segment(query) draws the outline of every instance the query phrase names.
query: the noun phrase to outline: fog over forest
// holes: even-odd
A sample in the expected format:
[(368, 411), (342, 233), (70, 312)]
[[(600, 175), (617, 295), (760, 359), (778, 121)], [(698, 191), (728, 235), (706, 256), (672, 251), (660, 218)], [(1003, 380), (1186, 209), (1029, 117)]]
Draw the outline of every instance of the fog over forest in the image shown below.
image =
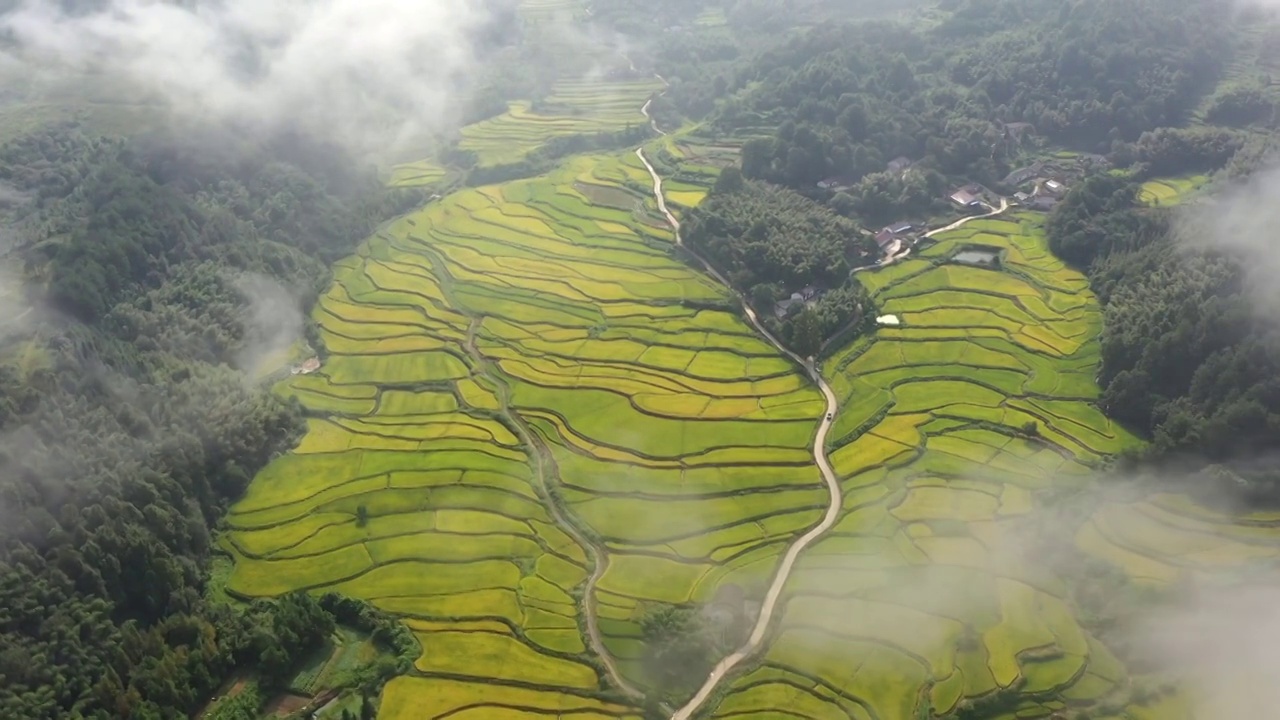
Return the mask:
[(1280, 0), (0, 0), (0, 717), (28, 720), (302, 720), (393, 720), (570, 715), (656, 720), (790, 715), (952, 720), (1280, 720), (1280, 242)]
[(175, 112), (192, 118), (232, 120), (239, 126), (271, 128), (279, 124), (296, 124), (366, 153), (443, 127), (454, 118), (477, 69), (476, 35), (491, 18), (489, 3), (466, 0), (232, 0), (183, 4), (137, 0), (76, 4), (21, 0), (17, 9), (0, 17), (0, 29), (15, 41), (0, 59), (0, 65), (40, 74), (87, 73), (101, 81), (136, 83), (144, 92), (157, 93)]

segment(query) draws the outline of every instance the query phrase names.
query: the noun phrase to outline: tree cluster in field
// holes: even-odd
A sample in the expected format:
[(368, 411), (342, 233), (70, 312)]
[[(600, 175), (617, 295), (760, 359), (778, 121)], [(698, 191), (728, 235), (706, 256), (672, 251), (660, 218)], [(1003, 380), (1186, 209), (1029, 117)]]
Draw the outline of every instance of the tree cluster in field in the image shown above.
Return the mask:
[(1273, 453), (1280, 433), (1280, 335), (1272, 323), (1258, 313), (1244, 281), (1244, 259), (1218, 246), (1179, 243), (1171, 212), (1137, 206), (1137, 187), (1123, 177), (1094, 177), (1072, 190), (1051, 217), (1047, 227), (1053, 252), (1087, 271), (1093, 288), (1104, 305), (1100, 382), (1104, 390), (1101, 404), (1107, 413), (1154, 440), (1146, 457), (1154, 462), (1174, 461), (1183, 469), (1207, 463), (1225, 463), (1228, 467), (1203, 476), (1219, 487), (1241, 490), (1259, 500), (1280, 498), (1280, 474), (1253, 460)]
[(745, 641), (750, 625), (744, 619), (727, 612), (712, 614), (707, 606), (684, 607), (662, 604), (650, 608), (640, 620), (642, 637), (645, 647), (642, 663), (648, 685), (655, 689), (648, 700), (655, 710), (661, 702), (679, 702), (696, 691), (718, 660)]
[(1217, 170), (1227, 164), (1249, 141), (1248, 135), (1228, 129), (1213, 127), (1195, 127), (1191, 128), (1162, 128), (1144, 133), (1137, 142), (1118, 146), (1113, 154), (1116, 164), (1133, 167), (1132, 176), (1138, 179)]
[[(858, 318), (871, 304), (852, 277), (850, 268), (871, 263), (879, 252), (873, 240), (863, 233), (854, 222), (789, 189), (762, 182), (742, 180), (736, 168), (725, 169), (712, 194), (690, 214), (684, 224), (684, 238), (688, 244), (722, 271), (733, 287), (744, 294), (761, 318), (773, 326), (793, 349), (805, 356), (816, 354), (824, 340)], [(774, 314), (775, 304), (810, 286), (825, 291), (808, 310), (799, 307), (779, 323)]]
[(248, 150), (230, 144), (207, 148), (177, 140), (125, 143), (87, 137), (70, 128), (38, 134), (0, 150), (0, 179), (27, 199), (10, 209), (26, 273), (44, 282), (48, 292), (33, 295), (32, 331), (12, 329), (0, 354), (0, 709), (3, 718), (186, 718), (235, 666), (257, 666), (268, 681), (278, 679), (333, 626), (332, 614), (304, 595), (239, 607), (205, 598), (213, 546), (211, 530), (260, 467), (295, 441), (302, 429), (300, 410), (249, 384), (232, 365), (254, 339), (248, 330), (253, 301), (235, 282), (243, 273), (256, 273), (298, 290), (300, 304), (326, 282), (328, 261), (349, 252), (384, 217), (415, 198), (413, 193), (384, 193), (372, 179), (334, 172), (326, 152), (308, 151), (296, 137)]

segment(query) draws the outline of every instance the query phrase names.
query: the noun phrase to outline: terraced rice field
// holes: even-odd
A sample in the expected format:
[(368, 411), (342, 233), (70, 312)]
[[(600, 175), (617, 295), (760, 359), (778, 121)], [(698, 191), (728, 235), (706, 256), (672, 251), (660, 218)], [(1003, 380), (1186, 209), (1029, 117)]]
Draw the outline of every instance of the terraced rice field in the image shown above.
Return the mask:
[(1181, 177), (1154, 179), (1143, 183), (1139, 192), (1139, 201), (1147, 205), (1155, 207), (1168, 207), (1178, 205), (1185, 201), (1209, 181), (1206, 175), (1190, 175)]
[(584, 3), (580, 0), (521, 0), (519, 7), (520, 15), (525, 22), (533, 24), (542, 24), (557, 21), (567, 20), (579, 17), (584, 13)]
[[(835, 528), (804, 555), (787, 587), (786, 604), (772, 645), (757, 668), (733, 682), (714, 718), (761, 717), (785, 707), (789, 718), (911, 718), (942, 715), (1001, 690), (1021, 695), (1007, 705), (1009, 718), (1046, 716), (1068, 707), (1086, 708), (1124, 683), (1124, 670), (1108, 651), (1077, 624), (1060, 581), (1017, 554), (1016, 529), (1034, 512), (1041, 489), (1083, 478), (1095, 461), (1138, 442), (1094, 408), (1099, 309), (1082, 276), (1049, 255), (1037, 216), (1028, 214), (976, 221), (945, 235), (918, 256), (879, 272), (860, 275), (884, 312), (899, 315), (904, 325), (858, 341), (826, 362), (824, 373), (842, 398), (831, 458), (845, 490), (844, 514)], [(1004, 254), (1002, 271), (950, 264), (944, 260), (968, 243), (999, 247)]]
[(615, 131), (647, 123), (640, 109), (651, 95), (662, 88), (662, 84), (653, 77), (612, 81), (592, 77), (561, 80), (537, 112), (527, 101), (511, 101), (507, 113), (463, 128), (460, 147), (476, 152), (482, 165), (493, 165), (517, 162), (554, 137)]
[(1280, 559), (1280, 513), (1255, 512), (1241, 516), (1231, 516), (1204, 508), (1183, 495), (1157, 494), (1136, 502), (1107, 504), (1098, 510), (1080, 529), (1076, 536), (1077, 546), (1086, 552), (1112, 563), (1140, 583), (1162, 586), (1185, 580), (1221, 579), (1224, 573), (1243, 577)]
[[(229, 515), (226, 546), (238, 557), (228, 590), (255, 598), (299, 589), (333, 590), (359, 597), (402, 617), (424, 644), (413, 674), (392, 681), (383, 696), (380, 719), (528, 717), (640, 718), (634, 700), (618, 693), (585, 629), (594, 621), (608, 656), (628, 682), (645, 687), (639, 619), (656, 604), (725, 603), (746, 618), (787, 544), (820, 517), (827, 497), (807, 449), (825, 403), (797, 370), (741, 322), (722, 287), (669, 258), (671, 237), (649, 197), (632, 192), (650, 180), (634, 155), (576, 158), (548, 177), (459, 192), (392, 224), (335, 268), (335, 282), (314, 310), (329, 354), (320, 372), (290, 379), (278, 389), (309, 408), (311, 429), (294, 452), (268, 466)], [(1075, 617), (1061, 580), (1016, 553), (1022, 526), (1036, 519), (1044, 489), (1084, 482), (1093, 464), (1138, 442), (1093, 407), (1100, 312), (1084, 278), (1048, 254), (1038, 214), (972, 221), (906, 261), (860, 277), (884, 312), (899, 315), (904, 324), (856, 342), (825, 362), (824, 373), (841, 397), (831, 456), (846, 495), (839, 525), (804, 553), (789, 583), (768, 646), (747, 671), (729, 680), (710, 716), (883, 719), (946, 715), (973, 701), (1009, 696), (1001, 720), (1099, 708), (1123, 696), (1127, 670)], [(1224, 517), (1169, 494), (1102, 508), (1079, 529), (1076, 545), (1153, 585), (1273, 561), (1280, 552), (1280, 516)], [(666, 138), (662, 150), (681, 173), (663, 186), (673, 210), (694, 206), (728, 149)], [(1000, 271), (956, 264), (948, 258), (971, 244), (1001, 249)], [(1137, 720), (1187, 716), (1167, 698), (1111, 717)]]
[(662, 138), (657, 149), (664, 161), (679, 168), (679, 176), (664, 180), (664, 197), (668, 205), (678, 216), (700, 204), (724, 168), (737, 163), (739, 148), (735, 145), (717, 143), (675, 135)]
[(389, 186), (398, 187), (431, 186), (446, 178), (447, 169), (429, 161), (419, 161), (397, 165), (393, 167), (388, 182)]
[(752, 589), (771, 573), (784, 542), (818, 518), (826, 496), (807, 448), (825, 403), (798, 371), (732, 313), (723, 288), (668, 257), (669, 234), (651, 218), (651, 201), (623, 188), (648, 179), (637, 159), (578, 157), (550, 177), (458, 192), (388, 226), (335, 268), (335, 281), (313, 311), (329, 354), (319, 372), (291, 379), (282, 389), (310, 411), (309, 430), (295, 451), (266, 467), (228, 517), (227, 545), (238, 558), (227, 588), (245, 597), (269, 596), (296, 589), (340, 591), (402, 616), (424, 644), (415, 672), (388, 685), (379, 718), (485, 717), (569, 713), (577, 717), (637, 717), (635, 710), (609, 693), (585, 636), (582, 599), (595, 563), (587, 534), (608, 551), (593, 596), (604, 643), (626, 675), (640, 681), (638, 619), (650, 605), (708, 599), (729, 582)]
[[(670, 258), (670, 232), (650, 197), (628, 189), (652, 185), (638, 159), (629, 154), (573, 158), (550, 176), (458, 192), (391, 224), (334, 268), (335, 281), (314, 309), (328, 355), (320, 372), (290, 379), (278, 389), (309, 409), (308, 432), (295, 451), (266, 467), (230, 514), (223, 542), (238, 560), (226, 587), (242, 597), (267, 597), (297, 589), (348, 593), (403, 618), (424, 646), (413, 672), (388, 684), (378, 716), (383, 720), (512, 717), (637, 718), (636, 699), (618, 691), (611, 669), (644, 688), (639, 619), (656, 604), (735, 603), (729, 610), (747, 618), (787, 544), (821, 517), (827, 497), (808, 449), (825, 402), (799, 371), (740, 320), (724, 288)], [(1137, 442), (1093, 407), (1100, 314), (1084, 279), (1048, 254), (1036, 214), (970, 222), (911, 259), (860, 277), (884, 311), (904, 324), (855, 343), (826, 362), (825, 374), (842, 397), (831, 458), (844, 483), (841, 523), (801, 556), (767, 649), (710, 712), (716, 717), (852, 718), (876, 720), (942, 715), (1003, 689), (1018, 696), (1005, 720), (1096, 706), (1126, 684), (1124, 667), (1075, 621), (1060, 581), (1008, 551), (1049, 485), (1083, 482), (1092, 464)], [(1277, 519), (1258, 517), (1239, 524), (1168, 497), (1104, 508), (1081, 528), (1076, 544), (1139, 577), (1167, 584), (1184, 572), (1269, 559)], [(646, 121), (638, 109), (661, 86), (657, 81), (582, 78), (560, 82), (538, 112), (517, 101), (508, 113), (465, 129), (463, 144), (489, 165), (519, 160), (554, 136), (615, 130)], [(684, 136), (664, 138), (656, 149), (678, 172), (664, 183), (665, 200), (676, 214), (698, 205), (719, 170), (736, 159), (733, 145)], [(557, 22), (582, 10), (578, 0), (525, 0), (526, 23)], [(1004, 249), (1000, 271), (947, 263), (951, 254), (969, 243)], [(417, 162), (395, 168), (392, 184), (421, 186), (442, 180), (442, 168)], [(596, 627), (607, 656), (600, 657), (588, 627)], [(1131, 718), (1160, 717), (1139, 707)]]
[(695, 19), (693, 24), (703, 27), (722, 27), (728, 24), (724, 8), (720, 7), (708, 7), (703, 9)]

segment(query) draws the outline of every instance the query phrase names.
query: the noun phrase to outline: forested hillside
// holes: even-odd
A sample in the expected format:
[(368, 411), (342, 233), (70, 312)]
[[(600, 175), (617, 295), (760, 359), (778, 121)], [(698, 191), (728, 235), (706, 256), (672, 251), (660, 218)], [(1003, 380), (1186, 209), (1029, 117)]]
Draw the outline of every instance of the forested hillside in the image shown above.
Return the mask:
[(1118, 3), (1099, 0), (1065, 3), (1048, 0), (965, 0), (935, 24), (894, 22), (831, 24), (799, 36), (722, 78), (733, 97), (716, 111), (711, 124), (726, 133), (757, 130), (767, 135), (744, 147), (743, 167), (746, 175), (806, 190), (830, 175), (858, 179), (884, 170), (886, 163), (901, 155), (945, 174), (962, 174), (990, 183), (1002, 177), (1016, 148), (993, 122), (1031, 124), (1016, 131), (1084, 149), (1108, 151), (1115, 142), (1136, 140), (1143, 131), (1181, 124), (1222, 72), (1229, 42), (1227, 5), (1217, 0), (1140, 0)]
[(1209, 476), (1228, 481), (1212, 490), (1238, 490), (1243, 480), (1246, 494), (1256, 500), (1275, 502), (1280, 485), (1274, 469), (1262, 460), (1274, 452), (1280, 432), (1280, 337), (1268, 310), (1260, 307), (1246, 280), (1250, 257), (1207, 241), (1203, 234), (1189, 235), (1187, 218), (1172, 211), (1148, 208), (1137, 202), (1139, 185), (1123, 177), (1097, 177), (1072, 192), (1047, 225), (1052, 247), (1058, 255), (1089, 271), (1091, 284), (1105, 304), (1105, 330), (1102, 340), (1102, 406), (1111, 414), (1149, 435), (1154, 442), (1148, 454), (1154, 462), (1185, 470), (1221, 462), (1229, 472)]
[(325, 282), (328, 264), (416, 193), (384, 193), (373, 179), (329, 172), (324, 153), (288, 140), (229, 152), (167, 138), (143, 143), (100, 139), (69, 127), (29, 137), (0, 152), (0, 176), (12, 198), (13, 274), (28, 274), (27, 311), (5, 318), (7, 339), (0, 373), (0, 649), (0, 716), (15, 718), (122, 717), (185, 718), (236, 665), (259, 665), (268, 678), (289, 668), (297, 652), (325, 636), (333, 616), (306, 596), (238, 611), (206, 599), (212, 533), (228, 501), (240, 496), (253, 473), (297, 438), (300, 411), (247, 380), (252, 367), (283, 333), (301, 339), (302, 310)]

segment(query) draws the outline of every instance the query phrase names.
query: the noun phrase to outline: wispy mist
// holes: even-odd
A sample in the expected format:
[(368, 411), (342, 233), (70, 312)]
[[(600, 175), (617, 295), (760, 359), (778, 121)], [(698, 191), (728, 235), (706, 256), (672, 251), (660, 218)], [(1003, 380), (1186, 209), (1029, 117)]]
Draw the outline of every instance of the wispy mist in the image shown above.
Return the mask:
[(245, 273), (234, 279), (234, 286), (249, 305), (244, 321), (244, 333), (242, 345), (236, 356), (235, 366), (253, 376), (266, 364), (281, 357), (302, 335), (304, 321), (299, 300), (282, 285), (270, 277), (254, 273)]
[(1190, 696), (1198, 718), (1213, 718), (1217, 720), (1268, 720), (1280, 717), (1280, 652), (1280, 586), (1270, 585), (1261, 587), (1218, 589), (1181, 598), (1175, 609), (1157, 614), (1144, 623), (1140, 633), (1140, 645), (1150, 653), (1157, 666), (1177, 676)]
[(1178, 238), (1183, 247), (1189, 250), (1224, 250), (1240, 259), (1247, 285), (1260, 315), (1271, 320), (1280, 320), (1280, 243), (1276, 240), (1275, 230), (1280, 223), (1280, 167), (1274, 165), (1254, 174), (1246, 181), (1217, 193), (1205, 203), (1191, 204), (1182, 209), (1178, 218)]
[(154, 95), (182, 116), (229, 120), (246, 127), (301, 126), (360, 151), (391, 145), (436, 128), (457, 111), (454, 105), (478, 59), (473, 39), (489, 17), (488, 3), (466, 0), (227, 0), (179, 3), (148, 0), (104, 0), (95, 11), (68, 12), (63, 4), (44, 0), (22, 0), (16, 10), (0, 18), (0, 35), (7, 34), (15, 41), (0, 61), (0, 66), (18, 65), (34, 72), (67, 71), (94, 74), (109, 82), (131, 83)]

